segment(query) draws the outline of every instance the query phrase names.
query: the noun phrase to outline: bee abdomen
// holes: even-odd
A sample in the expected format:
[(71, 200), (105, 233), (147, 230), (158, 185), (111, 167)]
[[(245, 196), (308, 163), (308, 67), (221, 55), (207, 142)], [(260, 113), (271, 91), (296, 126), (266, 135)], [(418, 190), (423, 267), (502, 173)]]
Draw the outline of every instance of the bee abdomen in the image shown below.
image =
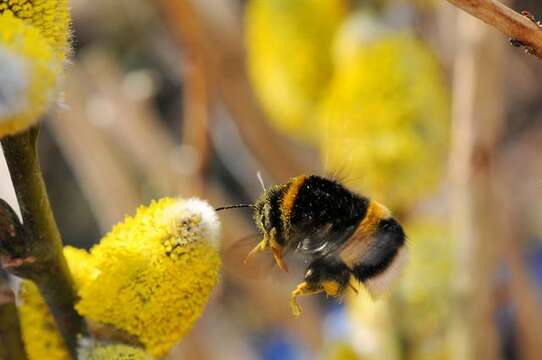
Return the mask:
[(354, 262), (351, 269), (353, 276), (365, 285), (371, 294), (376, 295), (386, 290), (394, 279), (398, 276), (404, 265), (407, 255), (407, 250), (405, 246), (405, 234), (400, 224), (393, 217), (379, 220), (373, 235), (366, 239), (367, 243), (363, 252), (359, 254), (358, 260)]

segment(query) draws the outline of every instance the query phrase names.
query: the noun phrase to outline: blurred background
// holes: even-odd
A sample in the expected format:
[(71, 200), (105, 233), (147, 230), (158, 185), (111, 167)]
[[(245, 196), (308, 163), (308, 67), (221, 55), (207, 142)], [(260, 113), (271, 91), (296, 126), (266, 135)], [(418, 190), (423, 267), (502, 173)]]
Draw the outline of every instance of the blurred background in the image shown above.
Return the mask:
[[(270, 269), (266, 255), (243, 267), (242, 258), (256, 242), (256, 229), (247, 210), (220, 213), (224, 226), (222, 280), (201, 320), (168, 358), (178, 359), (539, 359), (542, 348), (542, 87), (542, 62), (510, 45), (503, 35), (440, 0), (72, 0), (74, 50), (66, 70), (63, 96), (47, 117), (40, 137), (40, 155), (51, 202), (65, 243), (88, 249), (117, 222), (139, 205), (161, 196), (203, 197), (216, 206), (255, 200), (262, 191), (256, 175), (259, 170), (267, 186), (300, 174), (338, 176), (347, 186), (389, 206), (406, 228), (412, 260), (394, 290), (382, 300), (374, 301), (364, 292), (347, 294), (342, 301), (316, 296), (301, 299), (303, 316), (294, 319), (289, 308), (289, 293), (302, 278), (303, 259), (290, 257), (290, 274)], [(508, 4), (542, 16), (542, 4), (536, 0), (517, 0)], [(15, 203), (7, 170), (2, 162), (0, 180), (2, 196)]]

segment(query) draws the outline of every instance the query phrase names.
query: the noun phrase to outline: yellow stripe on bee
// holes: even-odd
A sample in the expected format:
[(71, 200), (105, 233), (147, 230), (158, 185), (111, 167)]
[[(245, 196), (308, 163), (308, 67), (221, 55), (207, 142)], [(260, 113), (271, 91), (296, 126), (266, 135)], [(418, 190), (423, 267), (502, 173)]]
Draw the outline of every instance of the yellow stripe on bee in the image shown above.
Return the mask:
[(340, 254), (340, 257), (347, 266), (351, 268), (354, 266), (368, 249), (372, 241), (372, 237), (380, 220), (390, 218), (391, 214), (390, 210), (376, 201), (371, 201), (368, 207), (364, 218), (358, 226), (354, 233), (347, 242)]
[(359, 225), (356, 232), (360, 231), (363, 234), (372, 234), (375, 228), (381, 219), (386, 219), (391, 217), (391, 214), (390, 210), (381, 204), (375, 201), (370, 201), (365, 217)]
[(281, 208), (281, 212), (283, 219), (283, 223), (286, 224), (289, 222), (290, 217), (293, 206), (298, 193), (302, 185), (306, 179), (306, 176), (302, 175), (297, 177), (296, 177), (290, 185), (287, 191), (282, 200)]

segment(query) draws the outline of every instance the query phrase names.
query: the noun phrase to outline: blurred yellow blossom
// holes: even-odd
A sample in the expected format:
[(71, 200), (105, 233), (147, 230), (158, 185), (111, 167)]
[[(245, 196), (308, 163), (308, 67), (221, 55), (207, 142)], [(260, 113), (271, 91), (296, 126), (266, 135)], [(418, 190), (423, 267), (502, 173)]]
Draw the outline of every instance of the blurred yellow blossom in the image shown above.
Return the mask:
[(331, 54), (331, 46), (336, 29), (345, 15), (347, 8), (344, 0), (250, 0), (246, 12), (246, 39), (249, 70), (254, 89), (271, 121), (277, 128), (298, 139), (314, 142), (318, 133), (317, 123), (314, 108), (330, 78), (332, 73)]
[(152, 360), (151, 356), (147, 354), (144, 350), (126, 345), (118, 344), (112, 345), (96, 345), (82, 348), (78, 352), (78, 360)]
[(396, 320), (391, 310), (390, 301), (389, 296), (374, 301), (364, 287), (360, 286), (357, 294), (350, 292), (347, 296), (347, 310), (349, 325), (351, 329), (351, 337), (353, 348), (358, 355), (363, 359), (373, 359), (392, 360), (400, 358), (400, 345), (395, 332), (395, 326)]
[(405, 231), (408, 235), (411, 258), (397, 290), (398, 297), (397, 308), (401, 315), (398, 323), (404, 324), (402, 333), (408, 343), (412, 345), (408, 357), (419, 359), (450, 359), (452, 354), (448, 346), (446, 327), (451, 320), (450, 299), (453, 297), (450, 286), (453, 274), (453, 247), (446, 219), (432, 218), (421, 218), (413, 221), (406, 225)]
[(34, 26), (49, 43), (53, 49), (58, 59), (63, 60), (69, 47), (68, 42), (70, 35), (70, 17), (68, 5), (68, 0), (0, 0), (0, 14), (4, 12), (11, 12), (18, 18), (24, 20), (28, 24)]
[(322, 156), (328, 169), (347, 169), (347, 180), (352, 177), (354, 187), (396, 210), (405, 210), (435, 189), (444, 169), (448, 137), (449, 111), (448, 95), (442, 76), (441, 68), (429, 48), (408, 31), (392, 31), (372, 22), (363, 27), (366, 17), (353, 17), (354, 25), (348, 24), (337, 40), (334, 76), (320, 109), (322, 132)]
[[(34, 283), (27, 280), (22, 281), (19, 293), (19, 311), (20, 315), (23, 339), (28, 356), (30, 360), (68, 360), (70, 357), (59, 332), (53, 318), (50, 314), (48, 308)], [(86, 251), (67, 246), (64, 249), (64, 253), (77, 286), (87, 281), (92, 277), (94, 272), (90, 260), (90, 256)]]
[(76, 308), (83, 315), (94, 321), (112, 325), (137, 337), (150, 354), (163, 357), (177, 341), (178, 342), (200, 316), (218, 279), (220, 266), (219, 247), (219, 224), (215, 211), (206, 203), (197, 199), (184, 200), (165, 198), (151, 203), (148, 207), (140, 207), (134, 217), (127, 217), (124, 222), (118, 224), (91, 251), (93, 264), (99, 273), (95, 279), (81, 287), (79, 293), (81, 299)]
[(9, 11), (4, 11), (0, 16), (0, 84), (0, 137), (21, 131), (35, 123), (53, 100), (56, 93), (58, 79), (61, 69), (60, 63), (56, 59), (50, 46), (37, 29), (17, 18)]

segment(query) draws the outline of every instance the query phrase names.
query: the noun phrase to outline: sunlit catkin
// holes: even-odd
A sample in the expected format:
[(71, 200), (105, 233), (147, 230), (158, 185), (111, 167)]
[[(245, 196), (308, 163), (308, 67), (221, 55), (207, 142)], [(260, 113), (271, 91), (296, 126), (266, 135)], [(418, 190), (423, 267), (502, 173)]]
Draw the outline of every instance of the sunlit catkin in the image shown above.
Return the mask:
[(16, 17), (23, 20), (28, 24), (35, 27), (48, 42), (59, 60), (64, 60), (67, 52), (69, 51), (70, 25), (70, 17), (68, 4), (68, 0), (0, 0), (0, 14), (4, 12), (11, 12)]
[(0, 16), (0, 136), (11, 135), (23, 130), (37, 122), (40, 116), (47, 108), (54, 99), (56, 92), (61, 66), (49, 44), (36, 28), (15, 17), (10, 11), (4, 11)]
[(79, 293), (81, 300), (75, 308), (84, 316), (94, 321), (112, 325), (138, 338), (150, 354), (163, 357), (177, 341), (178, 342), (200, 316), (218, 279), (221, 261), (218, 253), (219, 241), (219, 223), (214, 211), (206, 202), (196, 199), (184, 200), (165, 198), (140, 208), (134, 217), (128, 217), (100, 241), (91, 251), (94, 265), (99, 273), (94, 280), (82, 286)]

